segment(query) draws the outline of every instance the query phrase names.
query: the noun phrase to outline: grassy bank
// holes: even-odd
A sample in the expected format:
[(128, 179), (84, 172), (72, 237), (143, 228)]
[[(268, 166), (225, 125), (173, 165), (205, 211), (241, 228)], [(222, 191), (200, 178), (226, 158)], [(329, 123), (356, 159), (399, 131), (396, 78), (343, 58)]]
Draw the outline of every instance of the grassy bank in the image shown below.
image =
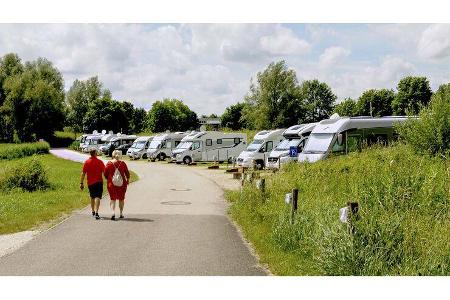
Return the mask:
[(45, 142), (38, 142), (34, 143), (10, 144), (0, 144), (0, 160), (8, 160), (20, 158), (30, 156), (36, 154), (48, 153), (50, 148), (49, 144)]
[[(361, 153), (332, 158), (313, 164), (292, 164), (268, 179), (266, 195), (262, 195), (253, 185), (247, 185), (242, 192), (228, 192), (227, 197), (232, 203), (230, 210), (232, 216), (242, 228), (246, 237), (253, 243), (263, 263), (267, 263), (274, 274), (285, 275), (450, 275), (450, 166), (440, 158), (432, 158), (415, 154), (406, 146), (399, 145), (391, 148), (366, 150)], [(359, 220), (355, 221), (355, 231), (353, 235), (348, 232), (347, 226), (339, 221), (339, 208), (344, 207), (347, 201), (358, 201), (360, 206)], [(293, 188), (299, 188), (299, 205), (293, 226), (289, 221), (289, 206), (284, 203), (284, 195)]]
[[(79, 178), (82, 164), (58, 158), (47, 154), (37, 157), (45, 167), (51, 187), (43, 191), (25, 192), (18, 190), (0, 194), (0, 234), (11, 233), (31, 229), (50, 221), (54, 220), (77, 209), (84, 207), (89, 203), (88, 191), (79, 192)], [(32, 156), (20, 159), (7, 161), (3, 161), (0, 166), (0, 175), (9, 169), (32, 160)], [(137, 175), (132, 172), (132, 181), (137, 180)]]

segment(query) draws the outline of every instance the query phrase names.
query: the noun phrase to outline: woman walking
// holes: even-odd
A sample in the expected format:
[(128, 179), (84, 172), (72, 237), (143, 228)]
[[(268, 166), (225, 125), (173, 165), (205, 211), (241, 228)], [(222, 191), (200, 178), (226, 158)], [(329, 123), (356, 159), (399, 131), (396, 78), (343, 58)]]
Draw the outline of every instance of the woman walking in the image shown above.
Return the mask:
[(130, 178), (130, 174), (127, 166), (125, 162), (121, 160), (122, 154), (120, 150), (114, 150), (112, 154), (112, 160), (107, 163), (105, 169), (104, 174), (107, 179), (107, 187), (110, 197), (110, 206), (112, 211), (112, 215), (111, 220), (115, 220), (115, 213), (116, 201), (119, 200), (120, 218), (124, 218), (123, 213), (125, 195)]

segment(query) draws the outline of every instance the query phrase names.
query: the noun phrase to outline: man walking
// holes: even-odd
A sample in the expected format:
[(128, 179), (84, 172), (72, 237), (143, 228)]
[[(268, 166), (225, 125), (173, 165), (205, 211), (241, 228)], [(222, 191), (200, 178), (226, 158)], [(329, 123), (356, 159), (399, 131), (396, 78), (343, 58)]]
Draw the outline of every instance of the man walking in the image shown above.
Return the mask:
[(97, 158), (97, 150), (91, 150), (90, 153), (91, 157), (85, 161), (81, 175), (80, 185), (80, 189), (83, 190), (84, 188), (84, 179), (87, 174), (87, 182), (91, 200), (92, 215), (98, 220), (100, 219), (98, 212), (103, 192), (103, 176), (105, 167), (104, 162)]

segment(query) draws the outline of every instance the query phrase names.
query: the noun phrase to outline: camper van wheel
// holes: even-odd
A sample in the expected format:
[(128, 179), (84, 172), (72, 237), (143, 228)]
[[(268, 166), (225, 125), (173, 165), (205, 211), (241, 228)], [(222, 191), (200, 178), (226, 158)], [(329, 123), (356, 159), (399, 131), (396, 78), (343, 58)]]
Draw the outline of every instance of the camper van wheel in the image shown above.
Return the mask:
[(159, 155), (159, 159), (160, 161), (164, 161), (166, 157), (165, 153), (160, 153)]
[(230, 165), (231, 164), (233, 163), (233, 158), (231, 157), (229, 157), (227, 161)]
[(147, 159), (147, 155), (145, 152), (142, 156), (142, 159)]
[(183, 158), (183, 162), (188, 165), (192, 162), (192, 161), (191, 157), (187, 156)]

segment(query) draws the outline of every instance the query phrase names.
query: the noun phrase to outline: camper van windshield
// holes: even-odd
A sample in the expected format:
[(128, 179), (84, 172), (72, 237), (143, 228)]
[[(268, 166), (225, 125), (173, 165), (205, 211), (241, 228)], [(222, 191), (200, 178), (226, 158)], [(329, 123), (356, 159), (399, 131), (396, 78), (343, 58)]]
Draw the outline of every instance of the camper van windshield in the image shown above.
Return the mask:
[(292, 147), (296, 147), (300, 144), (301, 140), (302, 139), (293, 139), (291, 140), (285, 139), (277, 145), (276, 150), (289, 150), (291, 146)]
[(149, 149), (159, 149), (162, 141), (160, 140), (153, 140), (150, 142)]
[(247, 151), (258, 151), (261, 147), (261, 146), (264, 142), (264, 140), (255, 140), (247, 147)]
[(310, 135), (307, 143), (303, 151), (303, 153), (326, 153), (335, 134), (331, 133), (315, 133)]
[(177, 147), (177, 148), (182, 149), (189, 149), (192, 144), (192, 142), (184, 142), (180, 143)]
[(146, 143), (146, 141), (144, 140), (142, 141), (136, 141), (132, 144), (131, 148), (139, 149), (143, 149)]

